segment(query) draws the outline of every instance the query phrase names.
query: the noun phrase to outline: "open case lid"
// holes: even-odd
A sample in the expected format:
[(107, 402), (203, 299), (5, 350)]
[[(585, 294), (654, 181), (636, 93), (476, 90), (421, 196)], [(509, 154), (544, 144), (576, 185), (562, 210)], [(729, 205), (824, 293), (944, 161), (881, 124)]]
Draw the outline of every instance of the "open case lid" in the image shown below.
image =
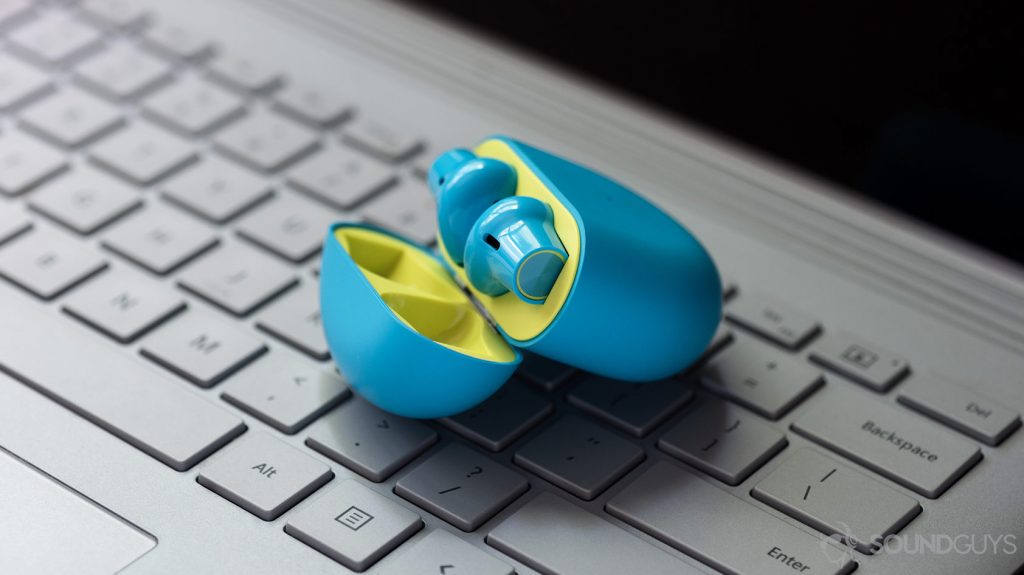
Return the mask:
[(494, 330), (436, 257), (421, 246), (381, 229), (363, 224), (334, 224), (325, 239), (321, 276), (321, 312), (328, 344), (339, 369), (358, 393), (384, 410), (407, 417), (430, 418), (457, 414), (485, 400), (509, 378), (523, 359), (520, 353)]

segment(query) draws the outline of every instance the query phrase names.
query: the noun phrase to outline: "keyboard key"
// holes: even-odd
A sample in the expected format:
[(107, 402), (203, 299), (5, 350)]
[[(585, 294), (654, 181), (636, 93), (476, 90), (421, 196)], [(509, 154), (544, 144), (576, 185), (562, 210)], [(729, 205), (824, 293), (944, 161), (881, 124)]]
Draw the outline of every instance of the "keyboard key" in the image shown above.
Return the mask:
[(382, 482), (422, 453), (437, 441), (437, 433), (418, 421), (398, 417), (382, 411), (360, 398), (353, 398), (321, 419), (314, 425), (306, 442), (308, 446), (374, 482)]
[(841, 332), (826, 336), (812, 348), (810, 360), (879, 392), (885, 392), (909, 373), (910, 369), (908, 361), (848, 333)]
[[(679, 575), (698, 574), (698, 570), (605, 520), (551, 493), (541, 493), (487, 534), (486, 543), (538, 571), (552, 573), (599, 575), (620, 575), (639, 571), (645, 575)], [(567, 544), (567, 534), (581, 534), (571, 539), (571, 544)]]
[(26, 129), (59, 145), (69, 148), (77, 147), (97, 139), (123, 125), (123, 119), (118, 109), (100, 99), (75, 87), (66, 87), (59, 92), (31, 106), (21, 114), (21, 125)]
[(538, 424), (555, 410), (552, 404), (513, 380), (506, 384), (497, 392), (481, 404), (465, 412), (452, 417), (441, 419), (441, 423), (473, 442), (493, 452), (501, 451)]
[(918, 379), (909, 383), (903, 387), (898, 399), (899, 402), (965, 434), (993, 446), (998, 445), (1021, 425), (1020, 414), (1002, 404), (983, 396), (964, 386), (937, 376), (930, 376), (925, 379)]
[(577, 369), (528, 352), (524, 352), (522, 362), (517, 372), (517, 376), (547, 392), (552, 392), (577, 373)]
[(513, 462), (584, 500), (591, 500), (640, 463), (645, 457), (643, 449), (616, 436), (609, 432), (574, 415), (566, 415), (516, 452)]
[(525, 492), (530, 484), (520, 475), (493, 461), (461, 445), (451, 444), (440, 451), (399, 480), (395, 487), (395, 493), (467, 532), (475, 530)]
[(231, 157), (256, 169), (266, 172), (274, 172), (297, 160), (319, 147), (318, 134), (304, 126), (275, 113), (263, 111), (256, 111), (221, 131), (214, 138), (214, 144), (222, 152)]
[(333, 223), (344, 220), (351, 221), (352, 217), (342, 217), (307, 200), (290, 195), (279, 196), (263, 205), (244, 218), (238, 225), (238, 235), (288, 260), (299, 263), (309, 259), (320, 251), (327, 228)]
[(202, 387), (210, 387), (247, 365), (266, 351), (266, 346), (246, 332), (195, 313), (190, 313), (176, 319), (144, 340), (141, 350), (142, 355), (184, 378)]
[(824, 378), (819, 372), (799, 361), (779, 353), (774, 349), (751, 340), (741, 340), (733, 344), (701, 370), (701, 381), (705, 387), (735, 401), (763, 416), (775, 421), (824, 384)]
[(285, 532), (348, 568), (360, 572), (367, 569), (422, 528), (424, 523), (417, 514), (352, 480), (345, 480), (288, 519)]
[(319, 305), (319, 293), (315, 285), (303, 283), (297, 288), (289, 292), (262, 312), (257, 321), (257, 327), (317, 360), (327, 360), (330, 356), (323, 330)]
[(217, 85), (194, 76), (186, 76), (170, 86), (146, 98), (142, 104), (142, 110), (145, 115), (167, 127), (189, 136), (204, 135), (242, 116), (245, 112), (244, 101), (237, 95)]
[(342, 135), (342, 139), (345, 143), (375, 156), (384, 161), (391, 162), (398, 162), (407, 159), (422, 149), (424, 144), (421, 140), (406, 133), (396, 130), (390, 126), (364, 118), (358, 118), (345, 125)]
[(456, 575), (463, 573), (475, 575), (516, 575), (512, 567), (469, 543), (444, 530), (435, 530), (414, 544), (394, 560), (382, 571), (382, 575), (435, 575), (441, 573)]
[(5, 112), (18, 107), (52, 90), (52, 84), (48, 76), (35, 68), (1, 52), (0, 54), (0, 112)]
[(288, 180), (293, 187), (339, 209), (347, 209), (386, 189), (395, 183), (396, 177), (389, 168), (369, 157), (361, 155), (355, 151), (336, 146), (332, 146), (324, 149), (296, 165), (289, 173)]
[(46, 65), (62, 65), (87, 53), (101, 45), (101, 33), (93, 27), (83, 23), (74, 18), (68, 13), (60, 11), (47, 11), (38, 17), (12, 31), (8, 36), (11, 47), (32, 60)]
[(75, 78), (81, 84), (106, 97), (116, 100), (128, 100), (150, 91), (171, 79), (172, 68), (167, 62), (127, 44), (121, 43), (110, 47), (80, 64), (75, 71)]
[(772, 297), (747, 293), (731, 303), (725, 309), (725, 316), (735, 323), (787, 349), (798, 349), (817, 334), (821, 329), (820, 324), (812, 317)]
[(45, 300), (53, 299), (108, 267), (106, 262), (87, 246), (58, 235), (54, 232), (46, 232), (39, 230), (22, 236), (4, 246), (0, 253), (0, 276)]
[(199, 483), (261, 519), (271, 521), (328, 482), (333, 477), (333, 473), (328, 466), (279, 440), (265, 433), (250, 433), (201, 469), (197, 477)]
[(131, 126), (122, 130), (93, 147), (90, 157), (95, 162), (120, 176), (140, 185), (149, 185), (195, 160), (197, 156), (190, 142), (155, 127), (137, 122)]
[(65, 170), (67, 166), (66, 158), (55, 150), (28, 136), (15, 132), (0, 133), (0, 193), (11, 196), (23, 193)]
[(136, 275), (118, 271), (112, 271), (96, 279), (74, 293), (63, 304), (64, 311), (121, 343), (130, 343), (166, 320), (185, 309), (185, 303), (172, 292), (157, 284)]
[[(801, 573), (830, 574), (845, 574), (856, 568), (851, 551), (792, 526), (668, 462), (658, 462), (625, 489), (609, 501), (606, 507), (608, 512), (636, 528), (707, 564), (716, 569), (727, 573), (767, 575)], [(708, 518), (729, 518), (717, 521)]]
[(184, 60), (197, 61), (203, 60), (213, 53), (213, 44), (211, 40), (184, 25), (162, 18), (146, 27), (142, 34), (143, 43), (148, 47), (159, 53)]
[(211, 77), (229, 87), (242, 92), (259, 93), (268, 93), (281, 85), (283, 78), (281, 74), (264, 62), (238, 54), (224, 53), (216, 56), (209, 64), (209, 69)]
[(330, 127), (340, 122), (349, 115), (351, 107), (348, 102), (337, 94), (336, 90), (328, 87), (308, 84), (291, 83), (283, 88), (275, 97), (275, 109), (314, 126), (324, 128)]
[(271, 355), (240, 374), (225, 385), (222, 395), (224, 399), (286, 434), (294, 434), (344, 400), (350, 395), (350, 391), (337, 374), (278, 355)]
[(235, 244), (231, 244), (218, 249), (185, 271), (177, 283), (188, 291), (239, 317), (243, 317), (298, 283), (291, 269), (249, 248)]
[(428, 245), (434, 243), (437, 233), (436, 205), (425, 183), (405, 179), (396, 187), (369, 202), (360, 210), (368, 221), (394, 231), (423, 245)]
[(89, 18), (105, 26), (125, 29), (138, 27), (143, 24), (146, 19), (147, 15), (143, 6), (132, 0), (86, 0), (81, 5), (84, 14)]
[(12, 205), (0, 204), (0, 243), (1, 245), (32, 228), (32, 222)]
[(845, 391), (835, 390), (791, 425), (794, 431), (928, 498), (935, 499), (983, 457), (978, 447), (905, 410)]
[[(118, 352), (94, 334), (69, 327), (67, 318), (60, 318), (10, 297), (2, 297), (0, 301), (0, 317), (19, 328), (0, 330), (0, 365), (9, 373), (16, 373), (22, 381), (60, 402), (64, 406), (177, 471), (185, 471), (245, 431), (245, 424), (225, 410), (141, 364), (137, 359)], [(89, 358), (89, 361), (69, 361), (69, 358)]]
[(29, 0), (0, 0), (0, 30), (9, 25), (14, 24), (28, 17), (32, 14), (32, 2)]
[(193, 220), (165, 207), (151, 207), (150, 207), (114, 227), (103, 240), (103, 246), (156, 274), (165, 275), (218, 244), (217, 236), (207, 228)]
[(46, 184), (29, 198), (29, 206), (34, 210), (81, 234), (89, 235), (140, 206), (142, 202), (140, 196), (136, 190), (113, 178), (90, 168), (83, 167)]
[(170, 201), (214, 223), (224, 223), (234, 218), (272, 195), (269, 185), (261, 178), (254, 174), (224, 160), (214, 157), (206, 157), (199, 164), (166, 181), (160, 188), (164, 197)]
[(764, 424), (754, 416), (734, 405), (721, 401), (710, 399), (697, 407), (664, 434), (658, 441), (658, 448), (729, 485), (738, 485), (788, 445), (785, 436)]
[(872, 553), (878, 550), (884, 538), (899, 531), (921, 512), (922, 508), (917, 501), (876, 480), (809, 449), (800, 449), (755, 486), (750, 495), (829, 536), (837, 535), (863, 553)]
[(693, 399), (694, 393), (690, 385), (678, 380), (666, 380), (658, 382), (641, 383), (617, 381), (591, 375), (568, 395), (569, 403), (635, 437), (642, 437), (646, 435)]

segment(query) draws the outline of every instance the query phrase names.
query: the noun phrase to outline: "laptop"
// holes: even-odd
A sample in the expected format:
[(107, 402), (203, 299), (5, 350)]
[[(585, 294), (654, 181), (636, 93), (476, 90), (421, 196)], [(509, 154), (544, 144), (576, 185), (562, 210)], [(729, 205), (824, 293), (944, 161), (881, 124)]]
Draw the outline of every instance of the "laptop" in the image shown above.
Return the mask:
[[(444, 21), (398, 4), (360, 0), (84, 0), (80, 2), (0, 0), (0, 573), (347, 573), (452, 575), (678, 573), (1014, 573), (1024, 564), (1024, 435), (1019, 430), (1024, 403), (1024, 278), (1018, 268), (932, 229), (865, 202)], [(706, 243), (724, 276), (724, 319), (704, 357), (676, 378), (642, 385), (608, 381), (533, 356), (496, 395), (466, 413), (435, 421), (406, 420), (378, 410), (352, 393), (329, 359), (318, 316), (319, 249), (328, 224), (364, 220), (429, 246), (436, 236), (434, 206), (424, 174), (440, 150), (470, 146), (493, 134), (505, 134), (595, 168), (632, 188), (678, 219)]]

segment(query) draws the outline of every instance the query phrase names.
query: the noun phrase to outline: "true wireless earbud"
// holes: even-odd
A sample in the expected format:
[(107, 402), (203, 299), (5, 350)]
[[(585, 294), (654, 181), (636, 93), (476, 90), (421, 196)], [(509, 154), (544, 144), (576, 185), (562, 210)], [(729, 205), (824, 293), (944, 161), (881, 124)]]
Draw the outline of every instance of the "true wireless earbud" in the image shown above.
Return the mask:
[(535, 197), (516, 196), (517, 174), (511, 166), (498, 160), (478, 157), (469, 150), (456, 149), (443, 153), (432, 165), (428, 178), (437, 203), (440, 239), (453, 262), (465, 267), (467, 277), (474, 288), (487, 295), (498, 296), (510, 291), (525, 302), (539, 304), (545, 301), (566, 262), (568, 255), (554, 228), (554, 216), (550, 206)]

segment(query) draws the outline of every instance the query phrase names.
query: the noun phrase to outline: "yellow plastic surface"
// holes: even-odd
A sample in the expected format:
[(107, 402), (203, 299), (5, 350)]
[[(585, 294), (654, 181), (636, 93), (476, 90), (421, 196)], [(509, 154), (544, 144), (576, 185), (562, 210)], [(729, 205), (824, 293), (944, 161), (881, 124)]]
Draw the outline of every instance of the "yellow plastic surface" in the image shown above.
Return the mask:
[(524, 302), (511, 292), (494, 297), (479, 292), (471, 286), (462, 267), (454, 265), (442, 243), (438, 240), (442, 256), (458, 275), (461, 282), (468, 286), (473, 295), (488, 311), (495, 322), (514, 340), (527, 341), (542, 333), (560, 311), (572, 288), (578, 267), (580, 248), (580, 237), (579, 228), (575, 219), (553, 194), (504, 141), (491, 139), (481, 143), (474, 151), (478, 156), (498, 159), (514, 167), (518, 175), (516, 195), (536, 198), (551, 206), (554, 216), (554, 227), (569, 257), (546, 300), (540, 304)]
[(421, 250), (386, 234), (362, 228), (343, 227), (335, 230), (335, 237), (358, 266), (382, 299), (404, 323), (422, 335), (455, 351), (490, 361), (509, 362), (515, 360), (515, 353), (505, 340), (485, 320), (439, 262)]

